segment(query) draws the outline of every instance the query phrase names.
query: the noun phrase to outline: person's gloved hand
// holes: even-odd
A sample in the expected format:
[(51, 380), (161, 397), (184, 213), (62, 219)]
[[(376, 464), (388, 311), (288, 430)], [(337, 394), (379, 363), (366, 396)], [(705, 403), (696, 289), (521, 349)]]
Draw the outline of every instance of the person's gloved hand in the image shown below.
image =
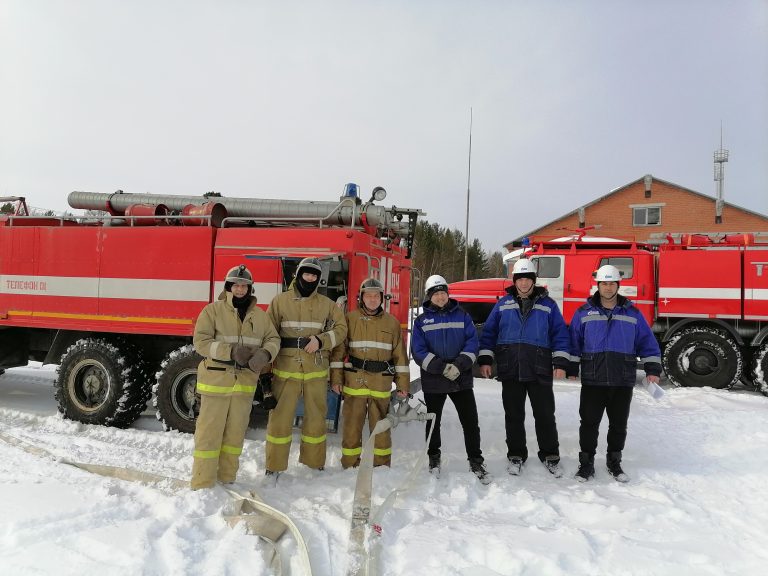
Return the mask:
[(239, 344), (233, 347), (231, 353), (231, 359), (241, 366), (247, 366), (250, 359), (253, 354), (253, 351), (250, 347)]
[(260, 376), (259, 384), (262, 389), (262, 406), (265, 411), (270, 411), (276, 408), (277, 404), (277, 400), (273, 394), (271, 374)]
[(264, 366), (266, 366), (270, 361), (270, 356), (268, 352), (263, 348), (259, 348), (253, 353), (251, 357), (248, 361), (248, 366), (251, 370), (257, 374), (259, 374)]
[(448, 363), (445, 367), (443, 371), (443, 376), (447, 378), (452, 381), (454, 381), (460, 376), (461, 372), (454, 364)]

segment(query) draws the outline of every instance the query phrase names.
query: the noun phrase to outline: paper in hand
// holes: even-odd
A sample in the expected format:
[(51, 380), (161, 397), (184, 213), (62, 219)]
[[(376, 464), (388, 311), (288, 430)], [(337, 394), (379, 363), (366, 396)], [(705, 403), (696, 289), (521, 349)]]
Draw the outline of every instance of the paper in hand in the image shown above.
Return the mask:
[(659, 385), (654, 382), (650, 381), (646, 378), (643, 378), (642, 383), (647, 392), (657, 401), (661, 399), (664, 395), (664, 391)]

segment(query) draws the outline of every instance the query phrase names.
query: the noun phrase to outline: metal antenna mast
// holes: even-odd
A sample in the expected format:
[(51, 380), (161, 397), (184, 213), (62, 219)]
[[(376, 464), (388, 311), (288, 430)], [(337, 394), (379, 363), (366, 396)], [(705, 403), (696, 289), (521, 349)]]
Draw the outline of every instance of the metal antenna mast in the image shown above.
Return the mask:
[(470, 112), (469, 146), (468, 163), (468, 174), (467, 191), (466, 212), (465, 235), (464, 275), (463, 279), (468, 280), (468, 261), (469, 239), (469, 221), (470, 199), (471, 164), (472, 134), (472, 123), (473, 119), (472, 106)]

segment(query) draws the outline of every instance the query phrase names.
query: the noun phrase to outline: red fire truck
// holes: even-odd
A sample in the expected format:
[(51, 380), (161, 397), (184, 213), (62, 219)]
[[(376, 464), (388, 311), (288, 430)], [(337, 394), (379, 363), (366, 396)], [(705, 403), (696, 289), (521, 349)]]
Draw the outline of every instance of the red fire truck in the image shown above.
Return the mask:
[[(647, 244), (621, 240), (589, 238), (581, 232), (571, 237), (555, 239), (532, 238), (530, 246), (519, 251), (517, 258), (524, 254), (537, 263), (539, 285), (546, 286), (550, 294), (558, 303), (567, 322), (597, 287), (591, 273), (603, 265), (612, 264), (624, 272), (619, 292), (632, 300), (648, 321), (661, 344), (664, 370), (672, 383), (679, 386), (729, 387), (740, 381), (752, 384), (768, 396), (768, 241), (757, 239), (755, 234), (708, 235), (702, 234), (668, 235), (660, 244)], [(451, 296), (461, 303), (478, 324), (483, 322), (498, 298), (504, 295), (512, 280), (495, 278), (457, 282), (450, 285)], [(514, 257), (506, 261), (510, 274)]]
[(244, 262), (253, 273), (255, 294), (263, 308), (290, 283), (299, 260), (310, 255), (322, 260), (321, 292), (343, 306), (356, 307), (358, 286), (369, 275), (382, 280), (387, 296), (385, 306), (407, 330), (411, 298), (410, 253), (419, 210), (376, 205), (387, 193), (378, 186), (369, 201), (361, 202), (356, 185), (348, 185), (340, 202), (300, 201), (116, 193), (112, 194), (72, 192), (68, 204), (102, 215), (75, 218), (30, 216), (24, 198), (0, 198), (15, 205), (13, 214), (0, 216), (0, 368), (26, 365), (29, 359), (60, 364), (55, 386), (59, 410), (68, 418), (88, 423), (127, 427), (143, 412), (154, 388), (158, 416), (168, 428), (193, 431), (198, 404), (195, 393), (196, 369), (200, 359), (190, 344), (199, 310), (219, 296), (227, 269)]

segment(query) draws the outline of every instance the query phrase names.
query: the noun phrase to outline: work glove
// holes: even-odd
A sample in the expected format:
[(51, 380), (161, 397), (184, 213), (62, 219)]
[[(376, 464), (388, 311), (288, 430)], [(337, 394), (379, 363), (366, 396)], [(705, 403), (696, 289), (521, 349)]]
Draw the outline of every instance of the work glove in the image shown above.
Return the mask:
[(460, 376), (461, 372), (454, 364), (448, 363), (445, 367), (443, 371), (443, 376), (447, 378), (452, 381), (454, 381)]
[(241, 366), (245, 366), (248, 365), (250, 359), (253, 354), (253, 351), (250, 347), (239, 344), (233, 347), (231, 354), (231, 359)]
[(248, 361), (248, 366), (251, 370), (257, 374), (259, 374), (264, 366), (266, 366), (270, 361), (270, 356), (268, 352), (262, 348), (256, 350)]

